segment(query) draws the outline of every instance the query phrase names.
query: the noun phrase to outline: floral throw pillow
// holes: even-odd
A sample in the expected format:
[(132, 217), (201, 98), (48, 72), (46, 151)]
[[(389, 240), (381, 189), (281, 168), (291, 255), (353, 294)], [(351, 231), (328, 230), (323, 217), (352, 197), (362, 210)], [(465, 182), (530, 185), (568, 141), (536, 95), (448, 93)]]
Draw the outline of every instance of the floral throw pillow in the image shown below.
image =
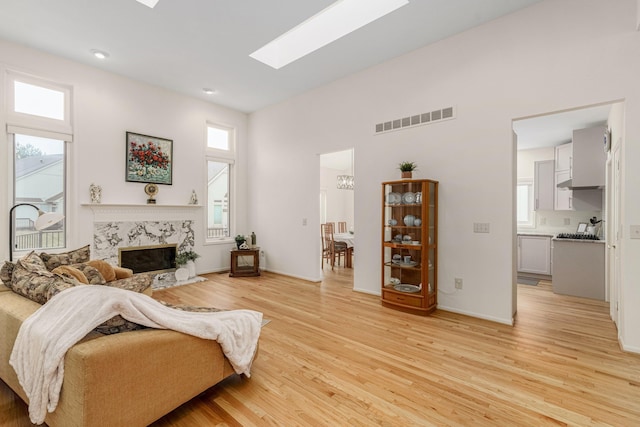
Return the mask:
[(12, 278), (12, 276), (15, 265), (14, 263), (7, 261), (5, 261), (3, 265), (0, 269), (0, 279), (5, 285), (9, 286), (11, 282)]
[(29, 265), (30, 269), (37, 270), (47, 270), (46, 266), (42, 259), (33, 251), (32, 251), (19, 260), (23, 265)]
[(85, 247), (64, 253), (55, 254), (41, 253), (40, 257), (49, 271), (61, 265), (69, 265), (87, 262), (90, 260), (90, 245), (83, 246)]
[(58, 293), (69, 288), (80, 285), (80, 283), (74, 279), (55, 274), (44, 269), (39, 269), (28, 263), (20, 259), (16, 264), (13, 273), (11, 282), (9, 286), (13, 291), (27, 298), (40, 304), (44, 304), (51, 298)]

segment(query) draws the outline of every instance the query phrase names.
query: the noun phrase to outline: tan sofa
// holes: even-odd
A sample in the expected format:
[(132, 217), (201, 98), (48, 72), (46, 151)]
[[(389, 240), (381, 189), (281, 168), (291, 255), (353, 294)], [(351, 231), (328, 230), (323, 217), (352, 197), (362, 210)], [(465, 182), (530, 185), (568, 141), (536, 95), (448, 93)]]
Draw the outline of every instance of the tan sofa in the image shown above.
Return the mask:
[[(66, 355), (64, 379), (57, 409), (47, 415), (45, 422), (51, 427), (96, 426), (146, 426), (225, 378), (232, 375), (234, 371), (217, 343), (169, 330), (143, 329), (110, 335), (103, 335), (94, 331), (70, 349)], [(38, 308), (39, 304), (17, 294), (0, 283), (0, 378), (26, 402), (26, 397), (13, 369), (8, 363), (14, 342), (22, 322)]]

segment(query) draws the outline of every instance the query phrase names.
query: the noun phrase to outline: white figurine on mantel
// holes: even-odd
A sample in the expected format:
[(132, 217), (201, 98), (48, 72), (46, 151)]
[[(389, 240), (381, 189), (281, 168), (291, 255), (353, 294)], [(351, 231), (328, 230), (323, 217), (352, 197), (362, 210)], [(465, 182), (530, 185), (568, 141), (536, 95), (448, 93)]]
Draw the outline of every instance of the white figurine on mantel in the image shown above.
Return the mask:
[(101, 203), (101, 199), (102, 189), (99, 185), (96, 185), (92, 182), (89, 188), (90, 192), (91, 203), (95, 203), (97, 204)]
[(196, 190), (192, 190), (192, 192), (189, 204), (193, 205), (197, 205), (198, 204), (198, 200), (197, 195), (195, 191)]

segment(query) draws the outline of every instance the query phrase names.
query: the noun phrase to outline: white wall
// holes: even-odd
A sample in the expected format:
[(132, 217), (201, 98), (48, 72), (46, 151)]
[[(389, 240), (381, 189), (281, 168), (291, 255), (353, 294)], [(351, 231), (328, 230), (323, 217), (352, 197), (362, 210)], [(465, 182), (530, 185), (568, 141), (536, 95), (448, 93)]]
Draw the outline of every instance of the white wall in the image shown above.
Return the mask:
[[(145, 204), (147, 196), (144, 192), (144, 184), (125, 182), (125, 131), (131, 131), (173, 140), (173, 186), (159, 185), (157, 204), (187, 204), (194, 188), (202, 204), (206, 202), (206, 167), (204, 158), (207, 120), (236, 127), (238, 144), (237, 181), (238, 196), (234, 200), (238, 229), (244, 231), (248, 229), (246, 222), (247, 118), (246, 114), (184, 96), (60, 58), (0, 40), (0, 68), (3, 78), (7, 69), (28, 73), (73, 87), (73, 109), (74, 141), (71, 145), (67, 223), (70, 232), (68, 246), (72, 248), (91, 243), (93, 234), (93, 214), (91, 208), (79, 206), (89, 202), (89, 184), (94, 183), (102, 186), (102, 204)], [(197, 261), (198, 272), (219, 270), (229, 266), (228, 250), (233, 244), (204, 246), (206, 223), (205, 209), (201, 208), (201, 213), (195, 225), (196, 233), (195, 250), (203, 256)], [(8, 172), (3, 172), (0, 188), (0, 222), (6, 224), (8, 220)], [(10, 150), (2, 148), (0, 162), (0, 169), (7, 171)], [(0, 145), (6, 146), (5, 122), (1, 122)], [(0, 244), (0, 254), (8, 258), (7, 248)], [(1, 106), (6, 106), (5, 91), (1, 90)], [(0, 227), (0, 238), (7, 239), (5, 227)]]
[[(439, 287), (439, 307), (506, 323), (512, 322), (513, 195), (515, 159), (511, 125), (513, 119), (616, 100), (626, 100), (626, 114), (635, 118), (640, 107), (640, 85), (636, 84), (640, 66), (639, 35), (635, 30), (636, 1), (603, 2), (596, 0), (550, 0), (450, 38), (252, 114), (250, 118), (250, 150), (263, 162), (251, 164), (255, 173), (250, 179), (250, 195), (262, 208), (262, 213), (249, 218), (256, 228), (265, 229), (263, 239), (271, 252), (270, 265), (289, 274), (316, 279), (320, 276), (317, 229), (302, 225), (301, 218), (317, 219), (318, 160), (315, 153), (356, 147), (355, 219), (358, 226), (358, 243), (354, 289), (378, 295), (380, 283), (380, 181), (398, 178), (397, 163), (406, 159), (418, 162), (417, 176), (440, 180)], [(458, 107), (455, 120), (374, 136), (374, 124), (451, 105)], [(640, 287), (632, 285), (640, 275), (640, 266), (631, 263), (640, 256), (640, 240), (626, 240), (624, 258), (627, 305), (640, 306)], [(640, 199), (632, 194), (640, 178), (640, 169), (625, 165), (625, 223), (640, 224)], [(627, 310), (621, 337), (628, 347), (640, 350), (640, 311)], [(625, 159), (640, 159), (640, 122), (628, 120), (625, 129)], [(490, 234), (473, 234), (473, 222), (488, 222), (492, 226)], [(453, 293), (453, 277), (464, 278), (464, 290)], [(275, 184), (285, 182), (287, 176), (297, 176), (284, 192)], [(276, 230), (289, 226), (291, 233), (282, 234)], [(271, 161), (288, 167), (272, 167)]]

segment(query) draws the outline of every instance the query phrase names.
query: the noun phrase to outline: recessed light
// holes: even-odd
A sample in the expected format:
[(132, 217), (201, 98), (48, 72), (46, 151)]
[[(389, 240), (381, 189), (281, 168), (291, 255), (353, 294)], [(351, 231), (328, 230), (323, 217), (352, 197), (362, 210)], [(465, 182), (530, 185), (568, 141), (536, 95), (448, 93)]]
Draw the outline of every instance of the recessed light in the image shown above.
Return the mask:
[(278, 69), (329, 44), (342, 37), (380, 18), (409, 3), (409, 0), (339, 0), (305, 21), (254, 52), (249, 56), (274, 68)]
[(208, 88), (203, 88), (203, 92), (208, 95), (212, 95), (217, 93), (217, 90)]
[(94, 48), (91, 52), (96, 58), (101, 59), (105, 59), (109, 57), (109, 53), (95, 49)]

